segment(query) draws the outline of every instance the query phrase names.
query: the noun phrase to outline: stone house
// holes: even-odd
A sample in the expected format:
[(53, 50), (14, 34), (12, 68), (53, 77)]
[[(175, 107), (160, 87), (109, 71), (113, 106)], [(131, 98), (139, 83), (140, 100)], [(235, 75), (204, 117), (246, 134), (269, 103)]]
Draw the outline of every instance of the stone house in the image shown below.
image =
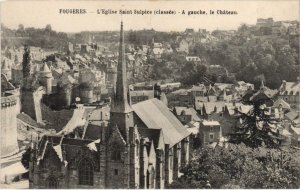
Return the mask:
[(199, 133), (199, 137), (201, 141), (202, 145), (208, 145), (214, 142), (218, 142), (222, 136), (222, 129), (219, 122), (217, 121), (212, 121), (204, 120), (204, 121), (200, 123)]

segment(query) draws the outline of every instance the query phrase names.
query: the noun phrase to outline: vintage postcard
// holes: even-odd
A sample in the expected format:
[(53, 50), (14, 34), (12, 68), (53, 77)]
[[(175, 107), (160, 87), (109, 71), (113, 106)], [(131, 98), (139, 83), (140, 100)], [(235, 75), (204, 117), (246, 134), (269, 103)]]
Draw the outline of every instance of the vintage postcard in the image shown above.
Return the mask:
[(300, 189), (300, 115), (299, 0), (224, 0), (176, 1), (170, 0), (140, 1), (57, 1), (27, 1), (8, 0), (0, 2), (1, 40), (1, 78), (0, 189), (192, 189)]

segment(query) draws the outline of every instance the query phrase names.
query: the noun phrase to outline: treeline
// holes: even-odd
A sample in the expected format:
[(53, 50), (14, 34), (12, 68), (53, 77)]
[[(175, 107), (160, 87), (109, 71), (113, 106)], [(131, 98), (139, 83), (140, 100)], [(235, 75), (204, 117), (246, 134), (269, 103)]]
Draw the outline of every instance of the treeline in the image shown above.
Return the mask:
[(62, 32), (57, 32), (53, 30), (52, 29), (51, 25), (47, 24), (45, 28), (35, 28), (31, 27), (26, 28), (21, 24), (16, 31), (8, 28), (3, 25), (1, 25), (2, 33), (1, 40), (1, 44), (2, 48), (7, 47), (17, 47), (22, 46), (25, 44), (32, 46), (40, 47), (46, 49), (59, 49), (65, 46), (70, 39), (68, 37), (66, 33)]
[(267, 86), (271, 88), (278, 88), (283, 80), (292, 81), (296, 81), (299, 72), (297, 68), (299, 68), (299, 46), (294, 42), (298, 38), (290, 39), (280, 38), (274, 36), (266, 39), (263, 37), (258, 37), (239, 45), (234, 44), (229, 41), (219, 43), (215, 45), (206, 45), (198, 44), (191, 50), (194, 54), (205, 58), (211, 65), (217, 64), (226, 67), (229, 72), (235, 74), (237, 80), (243, 80), (257, 85), (258, 87), (261, 80), (265, 81)]

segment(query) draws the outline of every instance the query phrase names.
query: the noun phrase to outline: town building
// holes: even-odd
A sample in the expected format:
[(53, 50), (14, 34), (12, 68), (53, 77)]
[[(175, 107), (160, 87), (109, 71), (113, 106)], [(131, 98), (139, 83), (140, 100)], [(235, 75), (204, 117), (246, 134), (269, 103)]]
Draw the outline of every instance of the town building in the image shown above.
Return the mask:
[(280, 98), (282, 99), (289, 104), (290, 104), (291, 108), (293, 108), (300, 109), (300, 79), (297, 80), (299, 81), (293, 82), (288, 82), (284, 80), (279, 88), (278, 98)]
[(219, 141), (222, 136), (222, 129), (219, 122), (217, 121), (208, 120), (204, 120), (204, 121), (200, 123), (199, 133), (199, 137), (201, 141), (201, 144), (205, 146), (215, 142), (219, 142)]

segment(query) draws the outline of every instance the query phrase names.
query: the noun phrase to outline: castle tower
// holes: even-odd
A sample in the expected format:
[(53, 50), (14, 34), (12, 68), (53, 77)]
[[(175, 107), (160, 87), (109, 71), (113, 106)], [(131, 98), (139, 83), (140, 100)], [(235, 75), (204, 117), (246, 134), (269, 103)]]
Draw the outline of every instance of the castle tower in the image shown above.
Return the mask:
[(11, 83), (9, 83), (7, 77), (3, 74), (1, 74), (1, 91), (2, 89), (1, 96), (1, 122), (0, 129), (1, 127), (0, 140), (1, 151), (0, 153), (1, 157), (6, 157), (14, 154), (18, 152), (19, 150), (17, 139), (17, 114), (20, 112), (19, 107), (19, 92), (13, 87)]
[(39, 73), (39, 78), (41, 85), (45, 87), (46, 91), (46, 94), (51, 94), (52, 92), (52, 73), (49, 68), (47, 64), (48, 63), (44, 63), (44, 64), (40, 70)]
[(32, 76), (31, 59), (29, 46), (25, 46), (24, 49), (23, 60), (22, 64), (23, 68), (23, 82), (21, 98), (21, 111), (25, 113), (38, 122), (42, 122), (42, 117), (40, 103), (41, 103), (42, 95), (44, 94), (44, 90), (42, 87), (38, 86), (34, 86), (35, 82), (36, 79)]

